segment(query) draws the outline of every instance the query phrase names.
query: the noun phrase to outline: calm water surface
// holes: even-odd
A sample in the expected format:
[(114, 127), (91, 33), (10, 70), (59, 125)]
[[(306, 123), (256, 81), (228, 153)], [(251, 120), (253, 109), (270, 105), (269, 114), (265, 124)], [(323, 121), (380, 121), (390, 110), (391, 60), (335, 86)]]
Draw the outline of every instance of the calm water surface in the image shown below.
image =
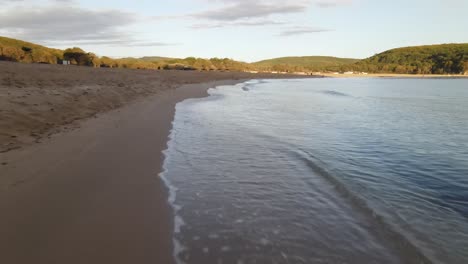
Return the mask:
[(211, 89), (209, 98), (188, 100), (178, 105), (169, 147), (166, 152), (165, 171), (162, 175), (171, 190), (170, 202), (175, 208), (175, 253), (178, 263), (468, 263), (468, 79), (309, 79), (305, 80), (265, 80)]

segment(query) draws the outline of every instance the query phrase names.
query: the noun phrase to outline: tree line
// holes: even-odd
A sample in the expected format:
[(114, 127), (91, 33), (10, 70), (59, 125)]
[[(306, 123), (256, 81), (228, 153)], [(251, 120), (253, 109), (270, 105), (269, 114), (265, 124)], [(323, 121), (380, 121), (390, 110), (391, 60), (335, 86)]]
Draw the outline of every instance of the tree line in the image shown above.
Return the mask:
[(349, 70), (370, 72), (371, 73), (386, 73), (409, 74), (463, 74), (468, 72), (468, 44), (444, 44), (442, 45), (421, 46), (401, 48), (390, 50), (360, 61), (354, 64), (342, 66), (342, 70), (349, 71)]
[[(266, 71), (289, 72), (341, 72), (352, 71), (376, 73), (425, 74), (468, 74), (468, 44), (448, 44), (400, 48), (387, 51), (357, 62), (347, 63), (337, 65), (336, 60), (350, 60), (346, 59), (333, 58), (335, 65), (314, 65), (313, 57), (303, 57), (305, 61), (300, 61), (301, 57), (287, 60), (272, 60), (268, 63), (245, 63), (226, 58), (218, 58), (206, 59), (190, 57), (184, 59), (160, 58), (156, 59), (148, 58), (126, 58), (116, 59), (104, 56), (100, 57), (93, 53), (85, 51), (77, 47), (69, 48), (64, 50), (54, 49), (10, 38), (0, 37), (0, 60), (4, 60), (29, 63), (39, 63), (56, 64), (61, 63), (65, 60), (74, 65), (96, 67), (139, 69), (182, 70), (197, 70), (210, 71), (214, 70), (227, 71)], [(323, 63), (323, 58), (317, 57)]]
[(252, 68), (249, 64), (232, 60), (227, 58), (216, 58), (206, 59), (191, 57), (183, 59), (177, 59), (167, 58), (164, 60), (158, 60), (131, 58), (126, 58), (116, 59), (104, 56), (100, 57), (93, 53), (85, 51), (78, 47), (69, 48), (64, 50), (54, 49), (23, 41), (4, 37), (0, 37), (0, 60), (28, 63), (61, 64), (64, 61), (70, 62), (71, 65), (113, 68), (146, 69), (164, 69), (168, 70), (172, 69), (195, 70), (204, 70), (208, 71), (213, 70), (228, 70), (237, 71), (248, 70)]

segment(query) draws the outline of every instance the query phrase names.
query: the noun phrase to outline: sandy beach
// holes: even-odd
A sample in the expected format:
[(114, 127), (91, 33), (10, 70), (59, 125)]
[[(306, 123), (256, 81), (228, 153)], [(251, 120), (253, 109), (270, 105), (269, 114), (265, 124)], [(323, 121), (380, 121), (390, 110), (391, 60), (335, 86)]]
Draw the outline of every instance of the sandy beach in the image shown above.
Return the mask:
[(170, 90), (185, 84), (193, 84), (221, 80), (238, 80), (258, 78), (300, 78), (300, 76), (281, 76), (273, 74), (255, 74), (239, 72), (213, 72), (136, 70), (69, 66), (13, 63), (0, 61), (0, 128), (0, 153), (23, 147), (32, 143), (39, 142), (52, 135), (73, 129), (79, 126), (76, 122), (122, 106), (137, 99)]
[(207, 96), (206, 89), (223, 84), (231, 84), (254, 78), (275, 78), (275, 75), (257, 75), (242, 73), (217, 72), (139, 71), (44, 65), (32, 65), (0, 62), (0, 140), (2, 148), (0, 155), (0, 233), (1, 263), (172, 263), (172, 217), (167, 201), (167, 189), (158, 177), (163, 159), (161, 151), (166, 148), (176, 103), (187, 98)]

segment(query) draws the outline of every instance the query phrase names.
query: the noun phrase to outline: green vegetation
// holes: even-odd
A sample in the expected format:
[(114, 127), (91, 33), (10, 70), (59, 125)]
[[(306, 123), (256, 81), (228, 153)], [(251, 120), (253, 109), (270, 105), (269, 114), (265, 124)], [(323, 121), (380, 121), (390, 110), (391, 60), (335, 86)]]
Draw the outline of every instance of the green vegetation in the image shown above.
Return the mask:
[(0, 37), (0, 60), (4, 60), (21, 62), (32, 63), (43, 63), (56, 64), (58, 60), (63, 59), (63, 51), (57, 49), (53, 49), (49, 48), (39, 45), (14, 39), (4, 37)]
[(191, 57), (183, 59), (160, 57), (129, 58), (115, 59), (107, 57), (99, 57), (95, 54), (83, 50), (77, 47), (69, 48), (65, 50), (53, 49), (27, 42), (4, 37), (0, 37), (0, 60), (4, 60), (27, 63), (39, 63), (56, 64), (60, 63), (64, 60), (69, 61), (73, 65), (97, 67), (119, 68), (140, 69), (164, 69), (168, 70), (172, 69), (181, 70), (207, 70), (236, 71), (248, 70), (253, 67), (245, 62), (240, 62), (225, 58), (221, 59), (220, 58), (204, 59)]
[(412, 47), (408, 47), (389, 50), (361, 61), (353, 65), (347, 65), (341, 70), (348, 70), (361, 71), (375, 73), (421, 74), (463, 74), (468, 72), (468, 44), (445, 44), (441, 45), (420, 46)]
[(68, 60), (73, 65), (100, 67), (107, 67), (141, 69), (153, 69), (162, 68), (163, 65), (160, 65), (156, 63), (131, 58), (125, 59), (114, 59), (107, 57), (99, 57), (95, 54), (83, 51), (81, 48), (75, 47), (64, 50), (54, 49), (31, 43), (19, 40), (4, 37), (0, 37), (0, 60), (28, 63), (37, 63), (56, 64), (60, 63), (64, 60)]
[(87, 53), (81, 49), (77, 47), (73, 47), (75, 48), (70, 48), (65, 50), (63, 53), (63, 58), (64, 60), (68, 60), (73, 65), (88, 66), (99, 67), (102, 65), (98, 56), (92, 53)]
[(345, 59), (330, 57), (289, 57), (269, 60), (258, 62), (253, 64), (262, 70), (285, 71), (313, 71), (342, 72), (351, 71), (358, 72), (381, 73), (414, 74), (468, 74), (468, 44), (444, 44), (440, 45), (420, 46), (392, 49), (363, 60)]
[(377, 73), (426, 74), (468, 74), (468, 44), (449, 44), (400, 48), (387, 51), (363, 60), (320, 56), (296, 57), (285, 57), (251, 63), (241, 62), (226, 58), (218, 58), (206, 59), (191, 57), (183, 59), (176, 58), (158, 57), (129, 58), (115, 59), (107, 57), (99, 57), (95, 54), (83, 50), (77, 47), (70, 48), (65, 50), (54, 49), (23, 41), (4, 37), (0, 37), (0, 60), (4, 60), (28, 63), (41, 63), (56, 64), (66, 60), (75, 65), (95, 67), (124, 68), (136, 69), (197, 70), (210, 71), (214, 70), (223, 71), (267, 71), (290, 72), (313, 72), (317, 71), (334, 72), (342, 72), (349, 71)]
[(182, 65), (189, 68), (189, 69), (193, 69), (207, 71), (219, 70), (220, 71), (239, 71), (248, 70), (252, 67), (247, 63), (235, 61), (231, 59), (225, 58), (216, 58), (206, 59), (190, 57), (183, 59), (173, 59), (164, 62), (169, 63), (165, 67), (166, 69), (170, 69), (173, 67), (178, 65), (179, 67)]
[(304, 57), (285, 57), (261, 61), (253, 63), (256, 68), (260, 70), (277, 71), (285, 72), (290, 71), (300, 72), (307, 71), (320, 71), (329, 68), (335, 68), (344, 65), (352, 64), (360, 60), (356, 59), (342, 58), (333, 57), (321, 56), (306, 56)]

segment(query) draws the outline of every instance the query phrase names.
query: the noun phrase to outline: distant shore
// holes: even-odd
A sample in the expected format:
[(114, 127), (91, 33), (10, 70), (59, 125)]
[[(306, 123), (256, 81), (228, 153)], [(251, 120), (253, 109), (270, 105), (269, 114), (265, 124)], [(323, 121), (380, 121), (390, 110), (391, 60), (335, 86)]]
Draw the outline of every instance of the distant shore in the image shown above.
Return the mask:
[(176, 103), (188, 98), (207, 96), (207, 88), (225, 84), (233, 84), (256, 78), (299, 78), (300, 76), (226, 72), (158, 71), (110, 69), (96, 69), (85, 67), (27, 64), (0, 62), (0, 212), (0, 246), (2, 250), (1, 261), (7, 263), (118, 263), (173, 263), (172, 248), (172, 213), (167, 202), (167, 189), (157, 175), (161, 172), (163, 157), (162, 151), (166, 148)]
[(343, 74), (325, 73), (321, 73), (320, 75), (325, 77), (340, 78), (468, 78), (468, 75), (450, 75), (444, 74), (446, 75), (438, 74), (392, 74), (384, 73), (378, 74), (380, 73), (366, 74)]

